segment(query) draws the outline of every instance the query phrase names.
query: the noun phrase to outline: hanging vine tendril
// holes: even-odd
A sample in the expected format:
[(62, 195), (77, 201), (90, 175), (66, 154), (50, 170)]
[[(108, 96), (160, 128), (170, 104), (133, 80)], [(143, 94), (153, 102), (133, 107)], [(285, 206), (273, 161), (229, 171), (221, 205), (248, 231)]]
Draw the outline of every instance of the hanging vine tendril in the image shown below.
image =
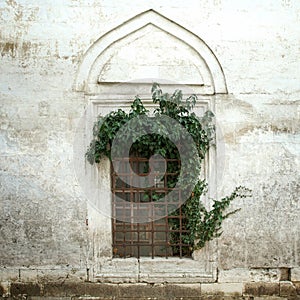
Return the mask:
[[(158, 122), (152, 121), (156, 118), (166, 117), (171, 118), (186, 130), (191, 137), (195, 147), (185, 161), (185, 169), (196, 170), (193, 174), (193, 186), (191, 190), (187, 189), (188, 193), (184, 203), (169, 213), (176, 217), (180, 212), (184, 217), (184, 227), (187, 232), (178, 233), (179, 223), (179, 218), (169, 218), (169, 226), (171, 230), (171, 242), (177, 245), (180, 238), (183, 243), (190, 245), (190, 251), (204, 247), (205, 243), (222, 234), (221, 228), (223, 220), (240, 210), (226, 211), (232, 201), (238, 198), (245, 198), (251, 196), (251, 191), (245, 187), (239, 186), (228, 196), (218, 200), (213, 200), (212, 210), (207, 210), (201, 201), (201, 197), (207, 192), (207, 183), (200, 176), (200, 166), (210, 146), (214, 143), (215, 129), (213, 120), (214, 116), (212, 112), (208, 110), (201, 119), (192, 111), (198, 98), (194, 94), (184, 100), (182, 91), (176, 89), (173, 94), (163, 93), (159, 85), (154, 83), (151, 90), (153, 103), (157, 105), (151, 117), (149, 112), (145, 107), (139, 97), (135, 98), (128, 113), (121, 109), (111, 112), (104, 117), (99, 117), (93, 128), (93, 138), (86, 153), (87, 160), (92, 164), (100, 162), (103, 157), (108, 157), (112, 162), (113, 156), (124, 155), (121, 147), (113, 147), (114, 141), (121, 130), (124, 141), (130, 144), (129, 155), (135, 155), (149, 159), (154, 155), (159, 155), (167, 159), (182, 160), (182, 155), (178, 149), (178, 144), (176, 139), (177, 127), (172, 125), (172, 138), (170, 138), (170, 128), (164, 127)], [(152, 119), (151, 126), (155, 126), (151, 130), (139, 136), (135, 136), (137, 131), (135, 126), (126, 126), (132, 122), (141, 122), (148, 116)], [(173, 188), (178, 182), (179, 175), (175, 177), (170, 177), (166, 183), (168, 188)], [(168, 163), (168, 172), (180, 174), (180, 170), (177, 164)], [(191, 181), (191, 177), (185, 176), (179, 180), (183, 191)], [(151, 196), (153, 201), (159, 201), (161, 196), (155, 193)], [(187, 143), (180, 135), (177, 140), (182, 144)], [(146, 192), (144, 200), (148, 200), (149, 196)], [(144, 122), (136, 125), (145, 126)], [(172, 253), (177, 253), (175, 248)]]

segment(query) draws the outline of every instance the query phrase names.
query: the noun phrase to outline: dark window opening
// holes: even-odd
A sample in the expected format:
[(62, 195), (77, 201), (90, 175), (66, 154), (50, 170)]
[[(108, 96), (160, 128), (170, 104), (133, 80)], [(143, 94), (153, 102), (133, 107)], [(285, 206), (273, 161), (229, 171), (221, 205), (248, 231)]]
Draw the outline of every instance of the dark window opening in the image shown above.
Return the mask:
[[(172, 199), (168, 198), (168, 193), (173, 190), (180, 170), (180, 160), (176, 159), (156, 159), (151, 162), (158, 163), (166, 163), (166, 170), (162, 175), (153, 173), (151, 177), (145, 175), (149, 175), (149, 159), (135, 156), (128, 159), (122, 158), (114, 160), (113, 165), (117, 167), (118, 173), (112, 168), (112, 207), (113, 257), (118, 258), (139, 257), (181, 257), (191, 257), (191, 249), (190, 245), (185, 243), (185, 238), (189, 233), (186, 220), (179, 207), (176, 214), (168, 213), (167, 208), (173, 205), (176, 207), (181, 196), (181, 191), (178, 189)], [(145, 188), (135, 187), (133, 175), (144, 176), (151, 183)], [(151, 202), (154, 207), (152, 211), (146, 208), (142, 204), (146, 202)], [(162, 215), (161, 219), (153, 218), (153, 210), (157, 210)], [(137, 220), (137, 216), (144, 220), (148, 219), (148, 222), (130, 222), (131, 217)]]

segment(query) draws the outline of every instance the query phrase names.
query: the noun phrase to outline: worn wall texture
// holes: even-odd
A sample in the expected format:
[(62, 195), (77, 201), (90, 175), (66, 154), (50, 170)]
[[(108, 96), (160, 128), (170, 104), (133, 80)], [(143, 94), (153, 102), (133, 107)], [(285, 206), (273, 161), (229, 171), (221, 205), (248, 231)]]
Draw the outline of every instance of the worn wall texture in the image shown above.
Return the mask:
[[(245, 185), (253, 190), (253, 198), (233, 202), (233, 207), (243, 209), (225, 221), (223, 234), (214, 245), (214, 265), (219, 272), (214, 278), (220, 282), (279, 281), (283, 269), (290, 273), (283, 278), (300, 282), (300, 202), (299, 198), (300, 166), (300, 2), (295, 0), (236, 1), (226, 0), (157, 1), (67, 0), (62, 1), (4, 0), (0, 4), (0, 60), (0, 146), (0, 280), (5, 288), (12, 281), (34, 281), (58, 277), (79, 280), (93, 280), (93, 267), (101, 260), (92, 243), (102, 228), (92, 234), (86, 221), (90, 217), (86, 197), (77, 181), (74, 170), (73, 148), (76, 129), (89, 101), (84, 89), (75, 88), (78, 71), (88, 49), (105, 33), (150, 9), (167, 19), (171, 20), (201, 38), (214, 53), (223, 69), (228, 89), (228, 94), (212, 95), (218, 124), (221, 128), (224, 147), (218, 154), (223, 160), (216, 192), (219, 197), (229, 194), (236, 185)], [(167, 53), (173, 53), (179, 66), (180, 53), (176, 52), (176, 40), (171, 40)], [(192, 59), (196, 55), (184, 46), (178, 46), (180, 50)], [(141, 37), (137, 45), (138, 51), (148, 48)], [(117, 60), (111, 60), (110, 68), (115, 75)], [(153, 49), (165, 47), (163, 38)], [(127, 76), (121, 64), (119, 78)], [(126, 55), (120, 51), (117, 56), (127, 60)], [(122, 61), (124, 67), (131, 64), (127, 61)]]

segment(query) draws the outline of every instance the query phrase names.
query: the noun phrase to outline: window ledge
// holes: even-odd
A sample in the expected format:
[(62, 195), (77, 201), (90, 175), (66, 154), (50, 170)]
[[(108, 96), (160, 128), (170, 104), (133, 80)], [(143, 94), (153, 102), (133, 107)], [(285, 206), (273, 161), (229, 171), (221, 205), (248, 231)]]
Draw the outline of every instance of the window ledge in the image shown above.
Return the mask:
[(95, 278), (96, 281), (103, 282), (121, 283), (130, 282), (163, 283), (167, 282), (174, 283), (189, 283), (212, 282), (216, 281), (216, 268), (214, 263), (205, 263), (191, 259), (185, 258), (181, 259), (179, 258), (153, 258), (143, 257), (139, 259), (135, 258), (118, 259), (108, 259), (102, 262), (100, 269)]

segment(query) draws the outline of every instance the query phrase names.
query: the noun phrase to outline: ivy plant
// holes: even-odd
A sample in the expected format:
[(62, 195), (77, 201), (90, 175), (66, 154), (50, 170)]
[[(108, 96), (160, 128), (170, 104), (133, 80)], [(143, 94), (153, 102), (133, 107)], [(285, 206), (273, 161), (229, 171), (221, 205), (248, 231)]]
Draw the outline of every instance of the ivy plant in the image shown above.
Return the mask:
[[(172, 216), (177, 216), (180, 214), (184, 216), (181, 226), (186, 230), (179, 235), (178, 231), (180, 224), (179, 218), (169, 218), (171, 244), (178, 244), (180, 239), (185, 244), (190, 245), (190, 251), (202, 248), (209, 241), (223, 234), (221, 230), (223, 220), (239, 210), (226, 211), (232, 201), (237, 198), (242, 198), (250, 196), (250, 190), (241, 186), (237, 187), (230, 195), (219, 200), (213, 200), (212, 210), (208, 210), (202, 203), (201, 198), (207, 191), (207, 184), (204, 179), (200, 179), (200, 167), (199, 169), (199, 178), (190, 196), (180, 208), (172, 212)], [(193, 139), (197, 149), (197, 156), (200, 161), (199, 167), (210, 146), (214, 143), (215, 129), (213, 121), (214, 116), (212, 112), (207, 110), (201, 119), (193, 112), (197, 99), (197, 95), (191, 95), (187, 99), (183, 99), (183, 95), (181, 90), (175, 90), (174, 94), (163, 93), (158, 83), (154, 83), (151, 90), (153, 102), (156, 106), (153, 113), (156, 116), (167, 116), (175, 120), (186, 129)], [(112, 159), (111, 152), (113, 141), (118, 131), (129, 121), (143, 115), (150, 116), (150, 112), (146, 109), (141, 99), (136, 96), (128, 113), (121, 109), (111, 112), (104, 117), (100, 116), (94, 126), (93, 131), (93, 138), (86, 153), (86, 157), (90, 164), (98, 163), (105, 157)], [(158, 154), (167, 159), (175, 160), (167, 164), (167, 172), (176, 176), (168, 176), (167, 187), (171, 188), (175, 186), (177, 181), (177, 176), (180, 171), (180, 164), (174, 162), (180, 160), (179, 151), (174, 143), (164, 135), (156, 134), (145, 134), (136, 140), (131, 146), (130, 155), (149, 159), (153, 154)], [(157, 201), (162, 195), (145, 190), (144, 201)], [(172, 253), (176, 255), (176, 248), (174, 248)], [(143, 172), (148, 173), (147, 168)], [(135, 134), (132, 131), (129, 135)]]

